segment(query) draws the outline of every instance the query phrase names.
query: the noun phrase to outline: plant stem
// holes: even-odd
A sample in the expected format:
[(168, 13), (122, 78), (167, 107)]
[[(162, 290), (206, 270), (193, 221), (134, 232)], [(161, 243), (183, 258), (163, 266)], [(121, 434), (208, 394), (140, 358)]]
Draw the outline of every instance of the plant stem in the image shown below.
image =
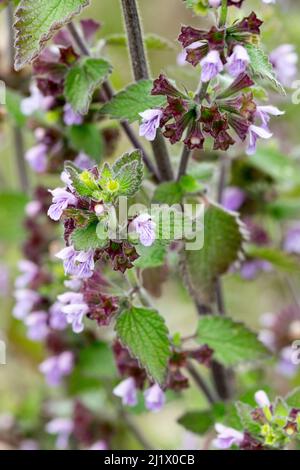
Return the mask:
[[(135, 80), (137, 81), (150, 78), (149, 70), (144, 46), (142, 29), (136, 0), (121, 0), (121, 1), (128, 41), (129, 50), (133, 73)], [(158, 130), (156, 138), (152, 143), (152, 148), (161, 179), (165, 181), (172, 180), (174, 176), (166, 144), (160, 130)]]
[(188, 371), (201, 391), (202, 391), (210, 404), (214, 404), (217, 401), (213, 394), (200, 374), (196, 369), (191, 361), (189, 361), (186, 367)]
[[(160, 182), (160, 178), (149, 156), (127, 121), (121, 121), (120, 124), (128, 138), (135, 148), (141, 150), (143, 156), (143, 160), (150, 173), (152, 174), (156, 182)], [(85, 42), (79, 33), (75, 25), (71, 21), (68, 25), (69, 31), (82, 54), (90, 57), (90, 51)], [(108, 100), (111, 100), (114, 96), (114, 91), (107, 80), (103, 85), (104, 91)]]
[[(21, 188), (24, 193), (28, 193), (29, 189), (29, 184), (27, 172), (27, 169), (24, 158), (24, 143), (22, 130), (18, 125), (13, 125), (12, 129), (14, 142), (16, 163)], [(7, 7), (7, 19), (8, 41), (8, 47), (10, 63), (10, 67), (11, 73), (15, 73), (14, 70), (14, 29), (13, 31), (14, 16), (13, 5), (10, 0)]]
[(219, 24), (220, 27), (224, 27), (226, 24), (227, 19), (228, 5), (228, 0), (222, 0), (220, 15)]

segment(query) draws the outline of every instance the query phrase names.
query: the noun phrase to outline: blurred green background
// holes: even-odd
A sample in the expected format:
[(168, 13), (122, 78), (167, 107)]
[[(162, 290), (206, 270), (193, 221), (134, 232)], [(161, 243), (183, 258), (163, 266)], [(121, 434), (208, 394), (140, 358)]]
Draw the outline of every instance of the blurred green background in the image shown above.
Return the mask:
[[(0, 168), (3, 181), (0, 180), (1, 193), (15, 192), (14, 198), (0, 194), (0, 248), (1, 264), (8, 268), (10, 281), (8, 295), (0, 297), (0, 336), (7, 342), (7, 366), (0, 366), (0, 415), (9, 413), (20, 419), (24, 428), (32, 426), (42, 413), (45, 394), (49, 395), (42, 376), (37, 372), (37, 366), (43, 357), (42, 347), (26, 339), (24, 326), (11, 317), (13, 284), (17, 270), (16, 263), (20, 256), (20, 249), (25, 235), (22, 225), (22, 214), (26, 196), (21, 194), (16, 170), (11, 128), (7, 123), (1, 124), (0, 137)], [(168, 39), (175, 49), (167, 51), (152, 51), (148, 54), (153, 76), (164, 70), (171, 76), (195, 89), (198, 80), (198, 71), (189, 66), (180, 69), (176, 67), (176, 57), (180, 50), (176, 40), (181, 24), (190, 24), (200, 27), (211, 21), (207, 18), (195, 17), (184, 6), (182, 0), (139, 0), (145, 33), (157, 33)], [(237, 275), (227, 275), (224, 281), (224, 288), (227, 311), (232, 317), (241, 319), (254, 328), (258, 329), (258, 318), (262, 313), (277, 311), (288, 301), (288, 295), (279, 276), (275, 274), (261, 276), (253, 282), (242, 281)], [(180, 426), (175, 423), (184, 410), (205, 406), (203, 398), (194, 387), (184, 393), (184, 398), (170, 402), (159, 415), (143, 414), (135, 418), (156, 448), (179, 448), (185, 445), (186, 435)], [(275, 8), (263, 5), (261, 1), (246, 0), (244, 11), (256, 10), (266, 22), (262, 38), (269, 51), (283, 43), (293, 43), (300, 53), (300, 5), (297, 1), (283, 2)], [(196, 313), (193, 305), (183, 287), (175, 280), (170, 280), (163, 288), (163, 296), (155, 301), (160, 311), (165, 317), (171, 332), (181, 331), (183, 336), (193, 333), (196, 323)], [(277, 99), (277, 103), (287, 112), (275, 132), (280, 148), (298, 158), (300, 154), (300, 139), (299, 135), (300, 105), (292, 105), (290, 96)], [(123, 27), (118, 0), (93, 0), (91, 7), (84, 12), (84, 17), (91, 17), (100, 21), (103, 25), (99, 37), (122, 33)], [(112, 47), (107, 50), (114, 66), (113, 83), (117, 90), (132, 81), (126, 50), (121, 47)], [(6, 67), (7, 55), (6, 42), (7, 38), (4, 11), (0, 15), (0, 67)], [(116, 154), (120, 154), (127, 146), (127, 142), (124, 138), (121, 142)], [(33, 140), (31, 134), (26, 131), (26, 145), (29, 146)], [(46, 178), (44, 184), (54, 185), (56, 178)], [(124, 448), (131, 445), (129, 434), (125, 439)], [(37, 176), (30, 175), (32, 187), (37, 181)], [(275, 385), (284, 390), (284, 381)], [(196, 445), (200, 445), (200, 438), (195, 437)], [(268, 382), (267, 375), (264, 382)]]

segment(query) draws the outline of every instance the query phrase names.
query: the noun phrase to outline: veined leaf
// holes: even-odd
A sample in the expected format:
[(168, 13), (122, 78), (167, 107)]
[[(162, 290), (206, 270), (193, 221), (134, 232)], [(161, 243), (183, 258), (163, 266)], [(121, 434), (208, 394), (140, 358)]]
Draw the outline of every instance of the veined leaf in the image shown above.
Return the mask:
[(285, 94), (285, 91), (283, 87), (276, 77), (273, 67), (264, 51), (259, 47), (255, 45), (251, 44), (245, 44), (248, 53), (250, 58), (250, 65), (253, 75), (261, 78), (262, 79), (269, 80), (275, 88), (276, 88), (283, 94)]

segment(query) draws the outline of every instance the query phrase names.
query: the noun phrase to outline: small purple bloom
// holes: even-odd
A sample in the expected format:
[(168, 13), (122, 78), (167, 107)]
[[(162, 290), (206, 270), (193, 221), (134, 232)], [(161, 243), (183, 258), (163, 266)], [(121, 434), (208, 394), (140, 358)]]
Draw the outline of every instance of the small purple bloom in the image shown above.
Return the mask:
[(35, 451), (39, 450), (39, 446), (38, 442), (32, 439), (26, 439), (22, 440), (19, 446), (19, 450), (26, 451)]
[(272, 137), (272, 133), (262, 127), (259, 127), (255, 125), (250, 125), (249, 130), (249, 143), (248, 148), (246, 153), (250, 156), (255, 154), (257, 141), (260, 138), (266, 139), (270, 139)]
[(263, 408), (265, 407), (269, 407), (271, 404), (269, 399), (267, 395), (263, 390), (260, 390), (256, 392), (254, 396), (255, 400), (259, 407)]
[(250, 59), (247, 51), (244, 47), (240, 45), (236, 45), (233, 50), (233, 52), (230, 56), (227, 61), (227, 65), (228, 71), (229, 72), (231, 76), (236, 77), (240, 75), (242, 73), (246, 71), (247, 67), (250, 62)]
[(224, 69), (223, 64), (220, 58), (220, 55), (218, 51), (212, 50), (200, 61), (200, 64), (202, 68), (201, 75), (201, 80), (204, 82), (208, 82), (215, 77)]
[(79, 114), (74, 111), (71, 105), (67, 103), (64, 107), (64, 121), (65, 125), (70, 126), (77, 125), (81, 125), (83, 121), (83, 117)]
[(46, 171), (47, 167), (47, 155), (48, 149), (46, 145), (42, 143), (38, 144), (26, 152), (25, 157), (25, 158), (30, 166), (34, 171), (38, 173), (42, 173)]
[(49, 386), (54, 387), (59, 386), (64, 376), (70, 375), (73, 369), (74, 365), (74, 357), (72, 352), (66, 351), (59, 355), (50, 357), (40, 364), (39, 369), (45, 376), (47, 382)]
[(35, 305), (40, 299), (39, 294), (32, 290), (28, 289), (20, 289), (15, 291), (16, 303), (13, 310), (13, 314), (15, 318), (20, 319), (24, 319), (32, 310)]
[(131, 377), (128, 378), (121, 382), (114, 388), (113, 393), (116, 396), (122, 398), (122, 401), (123, 405), (131, 406), (135, 406), (137, 403), (137, 391), (135, 383), (135, 380)]
[(26, 287), (34, 280), (38, 273), (39, 269), (37, 265), (29, 260), (21, 260), (18, 264), (19, 272), (20, 270), (22, 274), (17, 277), (15, 284), (16, 288), (22, 288)]
[(80, 152), (75, 159), (74, 162), (75, 165), (82, 170), (87, 170), (91, 168), (95, 165), (95, 162), (91, 160), (91, 159), (89, 156), (82, 152)]
[(300, 254), (300, 225), (292, 228), (287, 232), (284, 240), (283, 247), (286, 252)]
[(62, 308), (62, 312), (66, 315), (66, 319), (69, 324), (72, 324), (72, 328), (74, 333), (78, 333), (82, 332), (84, 328), (83, 321), (84, 316), (88, 313), (89, 309), (87, 304), (84, 301), (82, 293), (67, 292), (58, 296), (58, 300), (63, 304)]
[(28, 328), (27, 333), (28, 338), (34, 341), (42, 341), (48, 336), (49, 332), (48, 320), (48, 316), (47, 312), (41, 311), (36, 311), (38, 312), (33, 312), (25, 318), (25, 324)]
[(42, 205), (40, 201), (34, 200), (30, 202), (25, 206), (25, 212), (28, 217), (33, 218), (39, 215), (40, 212), (42, 208)]
[(72, 184), (72, 180), (70, 176), (70, 175), (67, 170), (63, 170), (60, 176), (61, 181), (65, 184), (65, 186), (72, 192), (74, 192), (74, 188)]
[(94, 450), (92, 451), (101, 450), (108, 450), (108, 448), (107, 443), (103, 440), (101, 440), (96, 442), (91, 446), (90, 446), (88, 450)]
[(261, 271), (268, 272), (272, 271), (272, 265), (268, 262), (264, 260), (256, 259), (250, 259), (252, 260), (245, 261), (242, 266), (240, 272), (241, 276), (246, 280), (252, 280), (256, 278), (256, 277)]
[(21, 101), (21, 110), (24, 115), (28, 116), (32, 115), (35, 111), (46, 111), (50, 109), (53, 105), (55, 101), (53, 97), (49, 96), (44, 96), (35, 84), (31, 84), (30, 89), (31, 95)]
[(277, 48), (270, 54), (269, 59), (273, 66), (278, 79), (283, 85), (288, 87), (292, 85), (293, 81), (297, 75), (297, 68), (298, 56), (295, 50), (295, 46), (288, 44), (283, 44)]
[(282, 110), (281, 112), (277, 107), (269, 105), (265, 106), (258, 106), (256, 112), (256, 116), (260, 119), (262, 123), (262, 127), (268, 131), (269, 131), (268, 125), (271, 118), (270, 119), (271, 114), (273, 116), (277, 116), (285, 114)]
[(246, 198), (245, 192), (239, 188), (237, 187), (232, 186), (226, 188), (223, 193), (222, 200), (222, 204), (225, 209), (232, 211), (238, 211), (243, 204)]
[(217, 438), (213, 442), (214, 446), (219, 449), (229, 449), (231, 448), (233, 444), (237, 445), (241, 444), (244, 438), (244, 434), (232, 428), (224, 426), (224, 425), (220, 423), (216, 423), (215, 428), (218, 434)]
[(210, 7), (216, 8), (220, 6), (221, 4), (221, 0), (209, 0), (209, 2), (208, 2)]
[(73, 194), (62, 188), (57, 188), (49, 192), (53, 195), (53, 204), (49, 208), (48, 212), (48, 216), (53, 220), (58, 221), (60, 218), (63, 212), (69, 205), (76, 206), (77, 204), (77, 198)]
[(9, 277), (9, 271), (8, 267), (3, 264), (0, 264), (0, 296), (5, 296), (8, 294), (10, 281)]
[(151, 411), (155, 412), (159, 412), (163, 407), (165, 402), (165, 395), (163, 391), (157, 383), (156, 383), (144, 392), (145, 402), (146, 408)]
[(161, 119), (163, 114), (162, 110), (158, 109), (149, 109), (141, 113), (139, 113), (142, 118), (142, 122), (139, 129), (139, 134), (140, 136), (144, 136), (147, 140), (152, 141), (155, 139), (157, 130), (159, 128)]
[(298, 365), (292, 362), (293, 349), (289, 346), (288, 346), (284, 348), (283, 348), (280, 353), (280, 359), (276, 367), (277, 372), (284, 376), (289, 378), (293, 378), (296, 374), (298, 370)]
[(155, 232), (156, 226), (155, 222), (151, 220), (150, 214), (144, 213), (138, 216), (132, 221), (130, 225), (130, 229), (136, 232), (139, 236), (141, 244), (147, 247), (152, 245), (154, 243), (156, 236)]
[(62, 305), (61, 303), (57, 301), (50, 307), (49, 312), (49, 324), (52, 329), (59, 331), (63, 331), (67, 326), (67, 321), (65, 315), (62, 311)]
[(91, 277), (93, 274), (94, 269), (95, 265), (94, 260), (94, 253), (95, 253), (93, 249), (91, 249), (86, 252), (87, 251), (80, 251), (76, 258), (76, 260), (79, 264), (78, 265), (78, 271), (77, 275), (79, 278), (83, 278), (83, 279)]
[(55, 418), (46, 425), (46, 431), (50, 434), (54, 434), (58, 435), (56, 443), (56, 448), (62, 450), (67, 448), (68, 446), (70, 436), (74, 428), (73, 421), (69, 419), (65, 418)]

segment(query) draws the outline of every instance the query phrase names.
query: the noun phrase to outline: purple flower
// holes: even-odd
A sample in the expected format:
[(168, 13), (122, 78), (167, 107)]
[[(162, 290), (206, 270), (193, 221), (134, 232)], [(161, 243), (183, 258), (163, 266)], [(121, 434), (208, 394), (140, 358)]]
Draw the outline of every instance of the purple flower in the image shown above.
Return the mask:
[(256, 116), (260, 119), (262, 123), (262, 127), (268, 131), (269, 131), (268, 125), (271, 118), (270, 117), (271, 115), (276, 116), (282, 115), (286, 113), (280, 111), (277, 107), (269, 105), (265, 106), (258, 106), (256, 110)]
[(293, 253), (300, 254), (300, 225), (292, 228), (288, 230), (285, 237), (283, 245), (285, 251), (289, 253)]
[(233, 52), (230, 56), (227, 61), (227, 65), (228, 71), (233, 77), (237, 77), (238, 76), (242, 73), (246, 71), (247, 67), (250, 62), (250, 59), (247, 51), (244, 47), (240, 45), (236, 45), (233, 50)]
[(69, 246), (64, 248), (55, 255), (59, 259), (63, 260), (64, 270), (66, 275), (76, 276), (78, 272), (78, 266), (76, 262), (76, 258), (79, 252), (75, 251), (75, 250), (73, 246)]
[(84, 301), (82, 293), (67, 292), (58, 296), (58, 300), (63, 304), (62, 308), (62, 312), (66, 315), (66, 319), (69, 324), (72, 324), (72, 328), (74, 333), (78, 333), (82, 332), (84, 328), (83, 321), (84, 316), (88, 313), (89, 309), (87, 304)]
[(26, 451), (30, 451), (35, 450), (33, 451), (39, 450), (39, 446), (38, 442), (32, 439), (26, 439), (22, 440), (19, 446), (19, 450)]
[(295, 78), (297, 74), (297, 68), (298, 56), (293, 45), (289, 44), (283, 44), (277, 48), (270, 54), (269, 59), (273, 66), (278, 79), (283, 85), (288, 87), (292, 85), (292, 83)]
[(17, 277), (15, 284), (16, 288), (23, 288), (28, 286), (35, 278), (38, 273), (39, 269), (37, 265), (29, 260), (21, 260), (18, 264), (19, 271), (21, 271), (21, 275)]
[(65, 314), (62, 311), (62, 307), (63, 305), (58, 301), (57, 301), (50, 307), (49, 312), (50, 317), (49, 320), (49, 324), (52, 329), (60, 331), (64, 330), (67, 326), (67, 322)]
[(209, 0), (209, 2), (208, 2), (210, 7), (212, 7), (216, 8), (220, 6), (221, 4), (221, 0)]
[(74, 192), (74, 188), (72, 184), (72, 180), (70, 176), (70, 175), (67, 170), (63, 170), (60, 176), (61, 181), (65, 184), (65, 186), (72, 192)]
[(8, 268), (4, 264), (0, 264), (0, 296), (4, 296), (3, 297), (7, 295), (9, 290), (9, 272)]
[(147, 247), (150, 246), (154, 243), (156, 236), (155, 232), (156, 224), (151, 219), (150, 214), (144, 213), (138, 216), (132, 221), (130, 225), (130, 229), (136, 232), (139, 236), (141, 244)]
[(68, 375), (72, 372), (74, 365), (74, 358), (73, 353), (69, 351), (66, 351), (58, 355), (50, 357), (40, 364), (39, 369), (45, 376), (47, 382), (49, 386), (54, 387), (59, 386), (64, 376)]
[(293, 378), (297, 372), (298, 370), (298, 365), (294, 364), (291, 359), (292, 359), (293, 350), (290, 346), (286, 346), (288, 347), (283, 348), (280, 353), (280, 359), (276, 367), (277, 372), (284, 376), (289, 378)]
[(75, 206), (77, 205), (77, 198), (73, 194), (62, 188), (57, 188), (49, 191), (53, 197), (53, 204), (49, 208), (48, 212), (48, 216), (53, 220), (58, 221), (62, 215), (63, 211), (70, 205)]
[(222, 200), (222, 204), (225, 209), (232, 211), (238, 211), (239, 209), (243, 204), (246, 198), (245, 192), (239, 188), (237, 187), (232, 186), (226, 188), (223, 193)]
[(135, 383), (135, 380), (131, 377), (128, 378), (121, 382), (114, 388), (113, 393), (116, 396), (122, 398), (122, 401), (123, 405), (131, 406), (135, 406), (137, 403), (137, 391)]
[(231, 448), (233, 444), (237, 445), (241, 444), (244, 438), (244, 434), (232, 428), (224, 426), (224, 425), (220, 423), (216, 423), (215, 428), (218, 434), (217, 438), (213, 442), (214, 446), (220, 449), (227, 449)]
[(250, 156), (255, 154), (257, 141), (259, 138), (268, 139), (272, 137), (272, 133), (262, 127), (259, 127), (255, 125), (250, 125), (249, 130), (249, 143), (248, 148), (246, 153)]
[(40, 212), (42, 208), (42, 205), (40, 201), (34, 200), (30, 202), (25, 206), (25, 212), (28, 217), (33, 218), (37, 216)]
[(263, 390), (260, 390), (256, 392), (254, 396), (255, 400), (259, 407), (263, 408), (265, 407), (269, 407), (271, 404), (269, 399), (267, 395)]
[(65, 418), (55, 418), (46, 425), (46, 431), (50, 434), (56, 434), (58, 435), (56, 443), (56, 449), (66, 449), (68, 446), (70, 436), (73, 431), (74, 426), (72, 420)]
[(220, 55), (218, 51), (212, 50), (200, 61), (200, 64), (202, 68), (201, 75), (201, 80), (204, 82), (208, 82), (215, 77), (223, 70), (223, 64), (220, 58)]
[(240, 271), (241, 276), (246, 280), (253, 280), (261, 271), (270, 272), (272, 269), (272, 265), (268, 262), (264, 260), (254, 259), (244, 262), (243, 264)]
[(93, 249), (91, 249), (86, 252), (87, 251), (80, 251), (76, 258), (76, 260), (79, 264), (78, 265), (78, 271), (77, 276), (80, 278), (88, 278), (92, 276), (93, 274), (94, 269), (95, 265), (94, 260), (94, 253), (95, 253)]
[(151, 411), (156, 412), (160, 411), (163, 407), (165, 402), (165, 394), (157, 383), (156, 383), (144, 392), (145, 402), (146, 408)]
[(21, 101), (21, 110), (24, 115), (29, 116), (33, 114), (34, 112), (42, 110), (42, 111), (46, 111), (52, 107), (55, 101), (53, 97), (49, 96), (44, 96), (35, 84), (31, 84), (30, 89), (31, 95), (27, 98), (26, 98)]
[(27, 333), (28, 338), (34, 341), (43, 341), (48, 335), (49, 331), (48, 320), (48, 316), (47, 312), (43, 311), (38, 311), (32, 313), (25, 318), (25, 324), (28, 328)]
[(40, 299), (39, 294), (32, 290), (28, 289), (20, 289), (15, 291), (16, 303), (13, 310), (13, 314), (15, 318), (20, 319), (24, 319), (32, 310), (35, 305)]
[(42, 143), (38, 144), (26, 152), (25, 157), (25, 158), (33, 170), (38, 173), (42, 173), (46, 171), (47, 165), (47, 155), (48, 149), (46, 145)]
[(142, 122), (139, 129), (139, 134), (140, 136), (144, 136), (147, 140), (152, 141), (154, 140), (156, 136), (156, 132), (160, 125), (160, 121), (162, 117), (163, 113), (162, 110), (158, 109), (148, 109), (143, 112), (138, 114), (142, 117)]
[(87, 170), (91, 168), (95, 165), (95, 162), (91, 160), (91, 159), (89, 156), (82, 152), (80, 152), (75, 159), (74, 162), (75, 165), (82, 170)]
[(65, 125), (70, 126), (77, 125), (81, 125), (83, 121), (83, 117), (79, 114), (75, 112), (74, 111), (71, 105), (67, 103), (64, 107), (64, 121)]

